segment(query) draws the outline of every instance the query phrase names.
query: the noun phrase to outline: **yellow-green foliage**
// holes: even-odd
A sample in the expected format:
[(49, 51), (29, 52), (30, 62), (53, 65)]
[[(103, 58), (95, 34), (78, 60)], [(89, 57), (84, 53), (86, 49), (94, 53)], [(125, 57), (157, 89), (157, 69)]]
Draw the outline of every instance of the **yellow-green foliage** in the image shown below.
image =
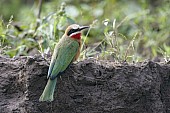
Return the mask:
[(89, 0), (85, 1), (73, 0), (66, 1), (60, 0), (52, 0), (48, 2), (43, 1), (42, 6), (41, 15), (38, 19), (39, 6), (39, 0), (30, 0), (24, 3), (22, 0), (15, 1), (11, 0), (2, 0), (0, 3), (2, 6), (0, 9), (1, 18), (0, 19), (0, 53), (11, 57), (23, 55), (32, 55), (31, 52), (35, 49), (38, 54), (38, 50), (42, 55), (52, 52), (55, 44), (63, 34), (66, 27), (70, 24), (77, 23), (81, 25), (91, 25), (89, 31), (85, 31), (82, 37), (83, 41), (83, 46), (81, 55), (80, 60), (84, 58), (90, 57), (94, 57), (98, 59), (103, 59), (121, 61), (141, 61), (145, 59), (153, 59), (158, 57), (163, 58), (167, 61), (169, 60), (170, 52), (170, 6), (170, 0), (159, 0), (155, 1), (151, 0), (143, 0), (139, 1), (133, 0)]

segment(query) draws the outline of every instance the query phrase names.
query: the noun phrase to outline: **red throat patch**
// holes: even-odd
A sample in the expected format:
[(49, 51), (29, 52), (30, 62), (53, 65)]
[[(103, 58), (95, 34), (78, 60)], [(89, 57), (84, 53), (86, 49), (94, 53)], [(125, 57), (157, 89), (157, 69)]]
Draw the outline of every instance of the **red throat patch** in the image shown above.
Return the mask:
[(81, 33), (77, 33), (77, 34), (71, 36), (71, 38), (78, 39), (82, 38), (81, 37)]

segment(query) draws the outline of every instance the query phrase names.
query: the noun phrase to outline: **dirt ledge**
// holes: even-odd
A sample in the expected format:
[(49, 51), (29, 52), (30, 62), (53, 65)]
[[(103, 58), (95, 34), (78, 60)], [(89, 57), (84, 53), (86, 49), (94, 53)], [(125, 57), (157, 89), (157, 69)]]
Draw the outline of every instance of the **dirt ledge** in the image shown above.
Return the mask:
[(97, 61), (93, 59), (85, 60), (71, 65), (61, 77), (62, 78), (58, 80), (57, 87), (54, 98), (55, 98), (55, 101), (51, 103), (43, 102), (38, 102), (39, 97), (47, 81), (46, 77), (48, 69), (48, 65), (40, 56), (28, 57), (20, 57), (11, 59), (0, 56), (0, 109), (1, 113), (170, 113), (170, 64), (156, 63), (151, 61), (142, 63), (134, 64), (117, 64), (112, 62), (102, 61)]

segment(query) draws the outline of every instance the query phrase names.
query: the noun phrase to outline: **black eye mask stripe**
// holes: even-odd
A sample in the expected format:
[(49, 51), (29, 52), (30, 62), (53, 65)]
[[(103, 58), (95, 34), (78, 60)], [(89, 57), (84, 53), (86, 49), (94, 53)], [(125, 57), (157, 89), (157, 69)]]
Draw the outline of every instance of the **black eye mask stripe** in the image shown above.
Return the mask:
[(66, 34), (69, 36), (73, 33), (78, 32), (76, 31), (81, 31), (79, 28), (77, 29), (70, 29), (70, 31)]

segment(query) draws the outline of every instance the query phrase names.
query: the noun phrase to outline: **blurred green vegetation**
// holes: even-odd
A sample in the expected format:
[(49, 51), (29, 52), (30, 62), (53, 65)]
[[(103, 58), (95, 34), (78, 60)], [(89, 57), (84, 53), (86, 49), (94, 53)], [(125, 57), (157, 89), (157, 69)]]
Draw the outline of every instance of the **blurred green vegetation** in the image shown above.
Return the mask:
[(146, 59), (155, 59), (159, 58), (168, 61), (170, 60), (170, 0), (142, 0), (138, 1), (134, 0), (64, 0), (41, 0), (31, 0), (1, 0), (0, 3), (1, 4), (0, 11), (0, 54), (6, 55), (10, 57), (26, 55), (33, 55), (39, 53), (43, 56), (47, 54), (51, 54), (53, 50), (54, 46), (59, 39), (64, 33), (65, 28), (69, 25), (75, 23), (82, 25), (89, 25), (92, 27), (87, 31), (85, 31), (82, 37), (83, 43), (84, 41), (84, 46), (81, 53), (80, 60), (85, 58), (94, 57), (98, 59), (105, 59), (107, 60), (136, 62), (145, 60)]

